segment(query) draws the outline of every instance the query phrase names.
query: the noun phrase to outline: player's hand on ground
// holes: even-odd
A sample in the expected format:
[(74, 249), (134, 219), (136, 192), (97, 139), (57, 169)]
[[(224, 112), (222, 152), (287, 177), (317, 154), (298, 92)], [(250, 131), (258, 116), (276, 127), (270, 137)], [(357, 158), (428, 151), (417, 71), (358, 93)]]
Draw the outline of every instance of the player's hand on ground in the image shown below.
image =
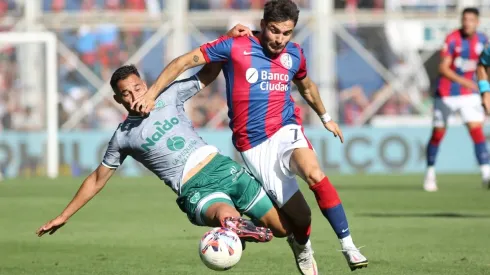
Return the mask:
[(340, 128), (337, 123), (336, 124), (333, 120), (329, 120), (331, 121), (324, 123), (325, 128), (334, 134), (335, 137), (339, 137), (339, 138), (343, 144), (344, 141), (343, 134)]
[(148, 115), (154, 107), (155, 103), (155, 100), (150, 96), (151, 94), (152, 93), (148, 92), (144, 95), (134, 100), (131, 106), (131, 109), (136, 112), (143, 116)]
[(232, 37), (249, 36), (253, 36), (253, 34), (251, 30), (247, 27), (241, 24), (238, 24), (236, 25), (226, 33), (227, 36)]
[(60, 216), (59, 216), (54, 219), (48, 222), (39, 228), (36, 232), (36, 233), (38, 236), (39, 237), (43, 236), (45, 233), (49, 233), (51, 235), (55, 233), (58, 229), (65, 225), (65, 224), (67, 220), (64, 218)]
[(487, 115), (490, 115), (490, 92), (484, 92), (482, 95), (482, 100), (483, 106), (485, 110)]

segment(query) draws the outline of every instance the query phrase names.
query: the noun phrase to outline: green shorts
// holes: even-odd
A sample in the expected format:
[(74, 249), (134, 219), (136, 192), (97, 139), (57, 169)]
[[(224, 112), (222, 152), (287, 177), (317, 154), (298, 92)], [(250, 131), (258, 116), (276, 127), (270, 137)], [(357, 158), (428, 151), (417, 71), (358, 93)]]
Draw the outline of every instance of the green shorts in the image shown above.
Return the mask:
[(207, 210), (212, 204), (220, 202), (226, 203), (233, 207), (242, 214), (245, 214), (254, 220), (260, 220), (273, 206), (272, 202), (266, 194), (260, 183), (253, 178), (243, 167), (228, 157), (217, 154), (212, 160), (182, 186), (180, 196), (176, 199), (181, 210), (187, 214), (188, 218), (193, 224), (200, 225), (205, 225), (204, 217)]

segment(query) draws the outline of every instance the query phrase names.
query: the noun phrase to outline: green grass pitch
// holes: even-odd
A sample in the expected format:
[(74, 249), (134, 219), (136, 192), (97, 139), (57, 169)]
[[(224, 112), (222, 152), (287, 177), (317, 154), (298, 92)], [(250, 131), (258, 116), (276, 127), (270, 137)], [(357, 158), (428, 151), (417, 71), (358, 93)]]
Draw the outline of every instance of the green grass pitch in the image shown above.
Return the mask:
[[(77, 189), (81, 179), (63, 178), (55, 181), (44, 179), (19, 179), (0, 182), (0, 274), (54, 275), (59, 274), (214, 274), (200, 262), (198, 254), (198, 240), (208, 228), (192, 226), (175, 203), (175, 194), (155, 178), (113, 178), (102, 192), (54, 235), (38, 238), (34, 233), (37, 228), (60, 212)], [(333, 183), (337, 186), (347, 212), (355, 242), (370, 260), (369, 268), (350, 272), (339, 250), (339, 245), (327, 221), (321, 216), (313, 197), (304, 184), (302, 188), (313, 211), (312, 241), (321, 274), (358, 274), (395, 275), (410, 274), (473, 275), (490, 274), (490, 191), (481, 189), (479, 176), (448, 175), (439, 177), (440, 189), (439, 193), (426, 193), (421, 190), (422, 176), (357, 176), (331, 176)], [(229, 274), (297, 274), (292, 254), (284, 239), (275, 239), (269, 244), (249, 244), (237, 266), (225, 273)]]

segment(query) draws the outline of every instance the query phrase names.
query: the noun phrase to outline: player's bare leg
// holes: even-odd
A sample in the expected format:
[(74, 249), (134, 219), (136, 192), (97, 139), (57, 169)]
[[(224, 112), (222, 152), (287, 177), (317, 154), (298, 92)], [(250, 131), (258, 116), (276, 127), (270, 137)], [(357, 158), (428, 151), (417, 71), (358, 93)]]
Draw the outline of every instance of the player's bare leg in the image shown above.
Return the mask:
[(313, 255), (314, 253), (309, 237), (311, 228), (311, 211), (303, 195), (299, 190), (281, 207), (281, 212), (288, 221), (291, 226), (291, 234), (289, 235), (287, 240), (289, 245), (293, 252), (297, 266), (297, 267), (301, 274), (306, 275), (312, 274), (314, 275), (318, 274), (318, 269), (316, 261)]
[(424, 181), (423, 187), (425, 191), (430, 192), (434, 192), (438, 190), (436, 176), (435, 167), (435, 163), (440, 143), (442, 142), (444, 136), (446, 131), (446, 127), (434, 127), (432, 131), (431, 137), (429, 141), (426, 149), (427, 165), (427, 169)]
[(256, 226), (249, 220), (241, 218), (240, 213), (233, 207), (226, 203), (213, 203), (207, 210), (204, 217), (206, 225), (213, 227), (225, 227), (230, 229), (236, 233), (242, 240), (252, 242), (267, 242), (272, 240), (273, 236), (270, 229)]
[(281, 238), (286, 237), (290, 234), (291, 230), (290, 227), (290, 223), (287, 219), (287, 218), (281, 215), (278, 210), (276, 206), (275, 206), (264, 215), (259, 221), (262, 226), (270, 229), (275, 237), (277, 237)]
[(490, 188), (490, 174), (489, 155), (487, 149), (486, 139), (483, 130), (483, 122), (468, 122), (467, 127), (474, 144), (475, 155), (480, 166), (482, 181), (484, 188)]
[(369, 261), (360, 253), (359, 249), (355, 246), (350, 233), (346, 216), (340, 199), (335, 188), (330, 182), (321, 169), (318, 162), (315, 154), (313, 150), (308, 148), (298, 148), (293, 151), (290, 162), (290, 166), (291, 170), (307, 182), (311, 189), (314, 193), (318, 204), (324, 216), (329, 222), (337, 235), (341, 244), (342, 251), (348, 263), (349, 267), (353, 270), (360, 268), (367, 267)]

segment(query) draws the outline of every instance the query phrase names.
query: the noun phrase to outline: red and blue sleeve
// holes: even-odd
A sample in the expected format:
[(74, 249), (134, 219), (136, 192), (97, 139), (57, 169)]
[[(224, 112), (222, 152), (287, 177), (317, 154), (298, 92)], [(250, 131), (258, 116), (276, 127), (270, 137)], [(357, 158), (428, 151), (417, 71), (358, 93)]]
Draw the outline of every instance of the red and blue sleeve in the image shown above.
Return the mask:
[(222, 36), (215, 40), (202, 45), (200, 49), (207, 63), (214, 62), (220, 62), (227, 61), (231, 56), (231, 51), (233, 40), (233, 38), (226, 36)]
[(455, 39), (453, 39), (451, 35), (448, 35), (445, 40), (443, 47), (443, 48), (441, 51), (441, 56), (442, 58), (447, 57), (451, 57), (454, 55), (455, 51), (456, 43)]
[(304, 79), (307, 75), (307, 68), (306, 59), (304, 55), (304, 52), (302, 48), (298, 46), (299, 47), (300, 55), (300, 64), (299, 68), (294, 77), (296, 80), (300, 80)]

